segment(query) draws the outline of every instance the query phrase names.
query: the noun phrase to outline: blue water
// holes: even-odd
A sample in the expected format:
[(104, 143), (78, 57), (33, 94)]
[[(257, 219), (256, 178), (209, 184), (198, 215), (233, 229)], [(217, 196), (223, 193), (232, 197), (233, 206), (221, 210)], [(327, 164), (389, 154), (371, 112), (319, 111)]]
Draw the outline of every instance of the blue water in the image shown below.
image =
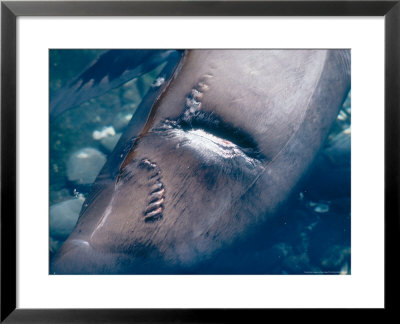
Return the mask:
[[(239, 260), (243, 265), (254, 264), (253, 273), (282, 274), (351, 274), (351, 233), (350, 158), (351, 93), (349, 93), (326, 142), (306, 179), (302, 182), (293, 196), (277, 217), (265, 230), (266, 235), (248, 242), (246, 246), (237, 247), (234, 260)], [(50, 123), (50, 158), (49, 165), (50, 183), (49, 194), (50, 216), (49, 242), (50, 258), (56, 252), (72, 230), (83, 202), (89, 191), (96, 174), (80, 173), (84, 166), (74, 169), (82, 156), (92, 156), (90, 170), (99, 170), (128, 123), (146, 92), (157, 77), (161, 69), (157, 68), (137, 80), (131, 81), (97, 98), (93, 98), (79, 106), (65, 112)], [(50, 63), (50, 94), (54, 93), (76, 76), (104, 51), (100, 50), (51, 50), (49, 55)], [(225, 264), (228, 273), (233, 259), (226, 256)], [(212, 273), (212, 263), (203, 267)]]

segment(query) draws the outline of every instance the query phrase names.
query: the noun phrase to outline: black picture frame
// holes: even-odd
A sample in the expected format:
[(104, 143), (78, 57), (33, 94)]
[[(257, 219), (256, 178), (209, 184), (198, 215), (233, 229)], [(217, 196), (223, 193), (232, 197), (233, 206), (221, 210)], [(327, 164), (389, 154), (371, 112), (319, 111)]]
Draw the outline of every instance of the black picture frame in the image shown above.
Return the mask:
[(293, 1), (114, 1), (1, 1), (1, 8), (1, 318), (1, 322), (10, 323), (77, 323), (180, 322), (188, 323), (203, 322), (234, 322), (245, 316), (247, 322), (253, 322), (260, 318), (267, 320), (265, 312), (272, 311), (265, 309), (212, 309), (20, 309), (16, 308), (16, 153), (16, 22), (17, 16), (384, 16), (385, 22), (385, 306), (383, 310), (377, 310), (379, 316), (395, 311), (397, 306), (396, 291), (399, 286), (396, 264), (399, 254), (399, 197), (399, 164), (400, 150), (399, 139), (400, 117), (399, 111), (400, 93), (400, 1)]

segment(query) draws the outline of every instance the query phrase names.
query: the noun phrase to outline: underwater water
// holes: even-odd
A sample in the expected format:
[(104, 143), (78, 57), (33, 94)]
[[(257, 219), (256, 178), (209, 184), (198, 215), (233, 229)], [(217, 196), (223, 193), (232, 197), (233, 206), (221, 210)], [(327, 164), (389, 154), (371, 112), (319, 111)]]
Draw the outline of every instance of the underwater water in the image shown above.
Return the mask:
[[(350, 190), (351, 164), (351, 93), (349, 92), (326, 141), (305, 179), (301, 182), (293, 196), (275, 219), (269, 224), (265, 237), (252, 239), (243, 246), (234, 249), (235, 258), (221, 256), (228, 273), (230, 264), (239, 260), (244, 265), (249, 263), (254, 264), (254, 273), (277, 274), (351, 274), (351, 194)], [(91, 186), (131, 119), (135, 117), (135, 111), (144, 96), (158, 78), (162, 65), (150, 72), (102, 95), (64, 112), (50, 122), (49, 149), (50, 153), (49, 168), (50, 181), (49, 194), (49, 254), (51, 258), (73, 230), (83, 204)], [(51, 96), (84, 70), (96, 58), (104, 52), (103, 50), (51, 50), (49, 55), (50, 73), (49, 87)], [(212, 272), (212, 264), (204, 264), (204, 269)], [(248, 254), (249, 249), (254, 253)]]

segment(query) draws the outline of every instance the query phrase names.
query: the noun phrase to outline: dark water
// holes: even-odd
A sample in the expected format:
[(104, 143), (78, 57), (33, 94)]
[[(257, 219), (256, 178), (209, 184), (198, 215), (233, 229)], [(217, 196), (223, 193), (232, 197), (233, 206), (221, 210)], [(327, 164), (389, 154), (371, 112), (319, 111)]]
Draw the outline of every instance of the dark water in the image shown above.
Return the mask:
[[(245, 264), (254, 264), (254, 273), (278, 274), (350, 274), (351, 265), (350, 232), (351, 216), (350, 173), (351, 102), (349, 93), (326, 142), (311, 168), (308, 175), (299, 186), (292, 198), (274, 221), (265, 230), (265, 237), (257, 237), (234, 250), (235, 258), (221, 255), (228, 273), (232, 262), (240, 261), (245, 269)], [(49, 193), (50, 215), (50, 257), (57, 251), (74, 227), (81, 207), (93, 181), (131, 118), (143, 97), (161, 71), (160, 67), (136, 80), (131, 81), (99, 97), (91, 99), (79, 106), (64, 112), (50, 123), (50, 159), (49, 164), (50, 184)], [(103, 52), (102, 50), (51, 50), (49, 55), (50, 63), (50, 80), (49, 85), (51, 95), (75, 77)], [(203, 271), (212, 272), (213, 264), (205, 264)]]

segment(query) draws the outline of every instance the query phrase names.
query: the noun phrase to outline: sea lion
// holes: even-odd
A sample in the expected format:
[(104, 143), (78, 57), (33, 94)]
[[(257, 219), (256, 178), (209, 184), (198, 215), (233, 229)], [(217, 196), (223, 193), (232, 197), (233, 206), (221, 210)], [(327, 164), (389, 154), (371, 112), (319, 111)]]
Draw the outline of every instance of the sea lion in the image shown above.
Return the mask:
[(178, 68), (174, 69), (173, 77), (164, 84), (162, 93), (151, 106), (151, 111), (140, 118), (138, 122), (133, 121), (103, 169), (82, 209), (77, 225), (52, 262), (49, 273), (72, 274), (195, 273), (199, 266), (258, 233), (278, 211), (306, 172), (322, 144), (350, 87), (350, 52), (346, 50), (194, 50), (186, 52)]

